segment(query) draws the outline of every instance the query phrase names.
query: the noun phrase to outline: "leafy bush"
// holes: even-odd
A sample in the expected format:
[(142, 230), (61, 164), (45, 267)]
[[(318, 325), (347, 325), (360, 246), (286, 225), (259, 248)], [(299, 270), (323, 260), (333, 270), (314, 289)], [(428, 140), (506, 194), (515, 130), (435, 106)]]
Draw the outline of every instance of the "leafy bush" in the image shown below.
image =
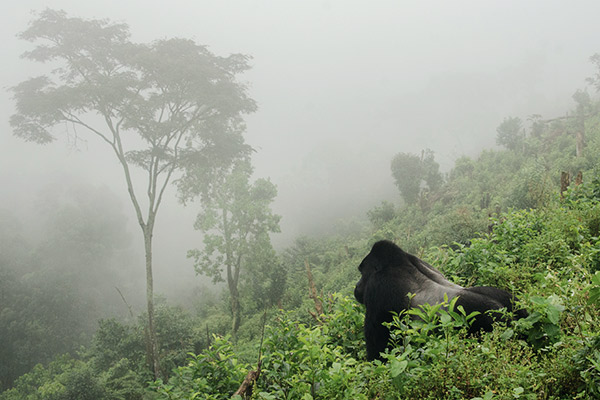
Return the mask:
[(559, 341), (562, 334), (559, 321), (561, 313), (566, 309), (561, 303), (559, 296), (554, 295), (547, 298), (536, 296), (530, 297), (529, 317), (516, 321), (517, 330), (523, 332), (526, 336), (528, 342), (536, 349), (541, 349), (551, 345)]
[(231, 342), (225, 337), (214, 336), (213, 344), (199, 355), (189, 354), (188, 364), (175, 369), (168, 383), (161, 380), (156, 381), (150, 384), (150, 388), (155, 391), (160, 399), (204, 399), (208, 400), (229, 399), (241, 383), (248, 369), (246, 365), (237, 362)]
[(589, 394), (597, 398), (600, 397), (600, 334), (595, 337), (586, 340), (583, 348), (576, 353), (573, 357), (573, 359), (575, 366), (584, 382), (585, 382), (586, 390)]
[(109, 398), (106, 390), (100, 380), (88, 365), (66, 355), (57, 358), (46, 367), (39, 364), (35, 366), (31, 372), (20, 377), (15, 383), (15, 387), (0, 394), (0, 400), (104, 400)]
[(318, 395), (322, 398), (355, 398), (359, 393), (354, 386), (347, 385), (357, 377), (349, 372), (356, 371), (358, 361), (347, 353), (364, 355), (362, 333), (362, 314), (359, 307), (349, 299), (335, 294), (330, 303), (332, 311), (324, 317), (324, 324), (312, 327), (296, 322), (283, 312), (277, 318), (277, 325), (268, 328), (264, 344), (263, 371), (259, 385), (261, 396), (265, 397), (267, 393), (278, 398), (314, 398)]

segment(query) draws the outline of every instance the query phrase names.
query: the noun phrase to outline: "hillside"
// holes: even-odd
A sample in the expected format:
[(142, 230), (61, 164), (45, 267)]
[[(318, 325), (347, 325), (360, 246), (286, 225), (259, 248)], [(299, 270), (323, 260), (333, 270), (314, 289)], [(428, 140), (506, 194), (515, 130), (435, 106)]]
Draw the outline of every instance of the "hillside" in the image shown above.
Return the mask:
[[(57, 350), (34, 367), (35, 354), (26, 351), (38, 336), (30, 326), (19, 325), (11, 311), (25, 302), (29, 282), (8, 269), (1, 271), (5, 306), (0, 322), (0, 331), (11, 342), (4, 350), (2, 371), (4, 390), (0, 399), (230, 399), (248, 373), (262, 363), (252, 399), (371, 399), (375, 398), (446, 399), (530, 398), (535, 399), (598, 398), (600, 391), (600, 104), (578, 91), (575, 109), (556, 119), (530, 118), (527, 123), (516, 117), (506, 118), (498, 127), (497, 141), (501, 148), (485, 150), (475, 159), (461, 157), (448, 174), (441, 174), (431, 151), (416, 155), (399, 153), (391, 171), (399, 189), (398, 204), (386, 202), (366, 212), (368, 222), (342, 221), (337, 236), (298, 238), (293, 246), (278, 254), (259, 254), (257, 266), (243, 273), (240, 289), (241, 325), (235, 338), (230, 337), (231, 312), (228, 294), (201, 302), (195, 312), (162, 302), (156, 316), (164, 379), (148, 384), (152, 377), (145, 363), (144, 315), (135, 324), (113, 319), (102, 320), (90, 343), (78, 342), (71, 346), (46, 341)], [(396, 346), (384, 356), (385, 361), (366, 362), (362, 328), (364, 311), (351, 294), (359, 275), (357, 267), (375, 240), (389, 239), (440, 269), (451, 280), (464, 286), (491, 285), (516, 293), (530, 317), (497, 327), (492, 333), (470, 338), (465, 333), (466, 322), (456, 316), (425, 307), (418, 321), (401, 314), (394, 323)], [(29, 322), (44, 329), (45, 320), (34, 314)]]

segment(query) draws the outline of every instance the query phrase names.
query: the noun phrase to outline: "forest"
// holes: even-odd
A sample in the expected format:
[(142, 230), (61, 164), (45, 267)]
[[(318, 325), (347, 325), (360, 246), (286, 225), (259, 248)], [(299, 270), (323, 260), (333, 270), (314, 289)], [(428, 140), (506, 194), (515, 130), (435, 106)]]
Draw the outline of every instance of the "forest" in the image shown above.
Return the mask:
[[(600, 54), (591, 56), (597, 75), (588, 78), (588, 89), (574, 89), (572, 107), (559, 116), (508, 116), (497, 124), (495, 149), (483, 149), (477, 157), (460, 156), (449, 171), (442, 172), (432, 150), (425, 149), (419, 154), (399, 152), (388, 163), (397, 189), (397, 202), (384, 201), (360, 215), (340, 221), (332, 234), (299, 237), (283, 250), (275, 249), (269, 237), (280, 230), (280, 217), (270, 209), (278, 189), (269, 179), (253, 177), (252, 149), (244, 140), (244, 115), (254, 112), (257, 106), (236, 76), (249, 68), (245, 55), (219, 57), (190, 40), (166, 39), (146, 44), (132, 43), (126, 25), (74, 18), (48, 9), (22, 33), (22, 39), (40, 44), (26, 56), (33, 61), (65, 63), (46, 77), (26, 80), (13, 88), (17, 109), (10, 122), (15, 136), (41, 144), (52, 142), (66, 121), (98, 137), (122, 170), (132, 204), (122, 210), (111, 193), (89, 186), (58, 187), (44, 199), (34, 239), (11, 210), (0, 210), (0, 400), (285, 399), (591, 399), (600, 397), (600, 99)], [(529, 317), (496, 325), (493, 331), (477, 337), (466, 335), (469, 322), (435, 305), (423, 306), (414, 320), (407, 313), (396, 316), (390, 327), (393, 344), (378, 361), (367, 361), (363, 331), (364, 309), (351, 294), (359, 277), (358, 266), (375, 241), (388, 239), (439, 269), (449, 280), (462, 286), (491, 285), (515, 293)], [(215, 290), (198, 296), (191, 305), (175, 305), (152, 290), (152, 233), (165, 188), (174, 183), (182, 203), (198, 200), (202, 207), (192, 225), (205, 236), (203, 245), (187, 253), (197, 273), (212, 280)], [(144, 238), (146, 311), (137, 314), (120, 287), (113, 288), (105, 276), (128, 282), (129, 239), (124, 233), (124, 215), (133, 209)]]

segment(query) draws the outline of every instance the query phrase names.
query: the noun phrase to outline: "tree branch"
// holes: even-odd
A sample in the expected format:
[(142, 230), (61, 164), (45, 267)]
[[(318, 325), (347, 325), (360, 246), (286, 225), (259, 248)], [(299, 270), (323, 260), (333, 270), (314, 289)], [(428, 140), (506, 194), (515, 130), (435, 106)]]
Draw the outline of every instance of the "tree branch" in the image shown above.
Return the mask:
[(93, 133), (98, 136), (104, 141), (108, 143), (108, 144), (112, 146), (112, 142), (103, 134), (102, 133), (91, 126), (82, 121), (79, 117), (76, 116), (71, 113), (66, 112), (68, 113), (61, 112), (62, 116), (62, 117), (66, 122), (70, 122), (81, 126), (84, 127), (89, 130)]

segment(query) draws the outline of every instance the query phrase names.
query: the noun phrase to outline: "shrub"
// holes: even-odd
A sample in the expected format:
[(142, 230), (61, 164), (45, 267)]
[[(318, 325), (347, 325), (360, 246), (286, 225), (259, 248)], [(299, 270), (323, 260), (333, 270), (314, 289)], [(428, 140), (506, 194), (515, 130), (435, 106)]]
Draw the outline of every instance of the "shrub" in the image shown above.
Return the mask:
[(174, 369), (173, 374), (168, 383), (159, 380), (150, 384), (150, 388), (157, 393), (159, 399), (187, 399), (204, 399), (208, 400), (229, 399), (239, 386), (247, 372), (248, 366), (238, 363), (234, 353), (233, 347), (228, 337), (213, 336), (213, 344), (199, 355), (189, 354), (188, 364)]

